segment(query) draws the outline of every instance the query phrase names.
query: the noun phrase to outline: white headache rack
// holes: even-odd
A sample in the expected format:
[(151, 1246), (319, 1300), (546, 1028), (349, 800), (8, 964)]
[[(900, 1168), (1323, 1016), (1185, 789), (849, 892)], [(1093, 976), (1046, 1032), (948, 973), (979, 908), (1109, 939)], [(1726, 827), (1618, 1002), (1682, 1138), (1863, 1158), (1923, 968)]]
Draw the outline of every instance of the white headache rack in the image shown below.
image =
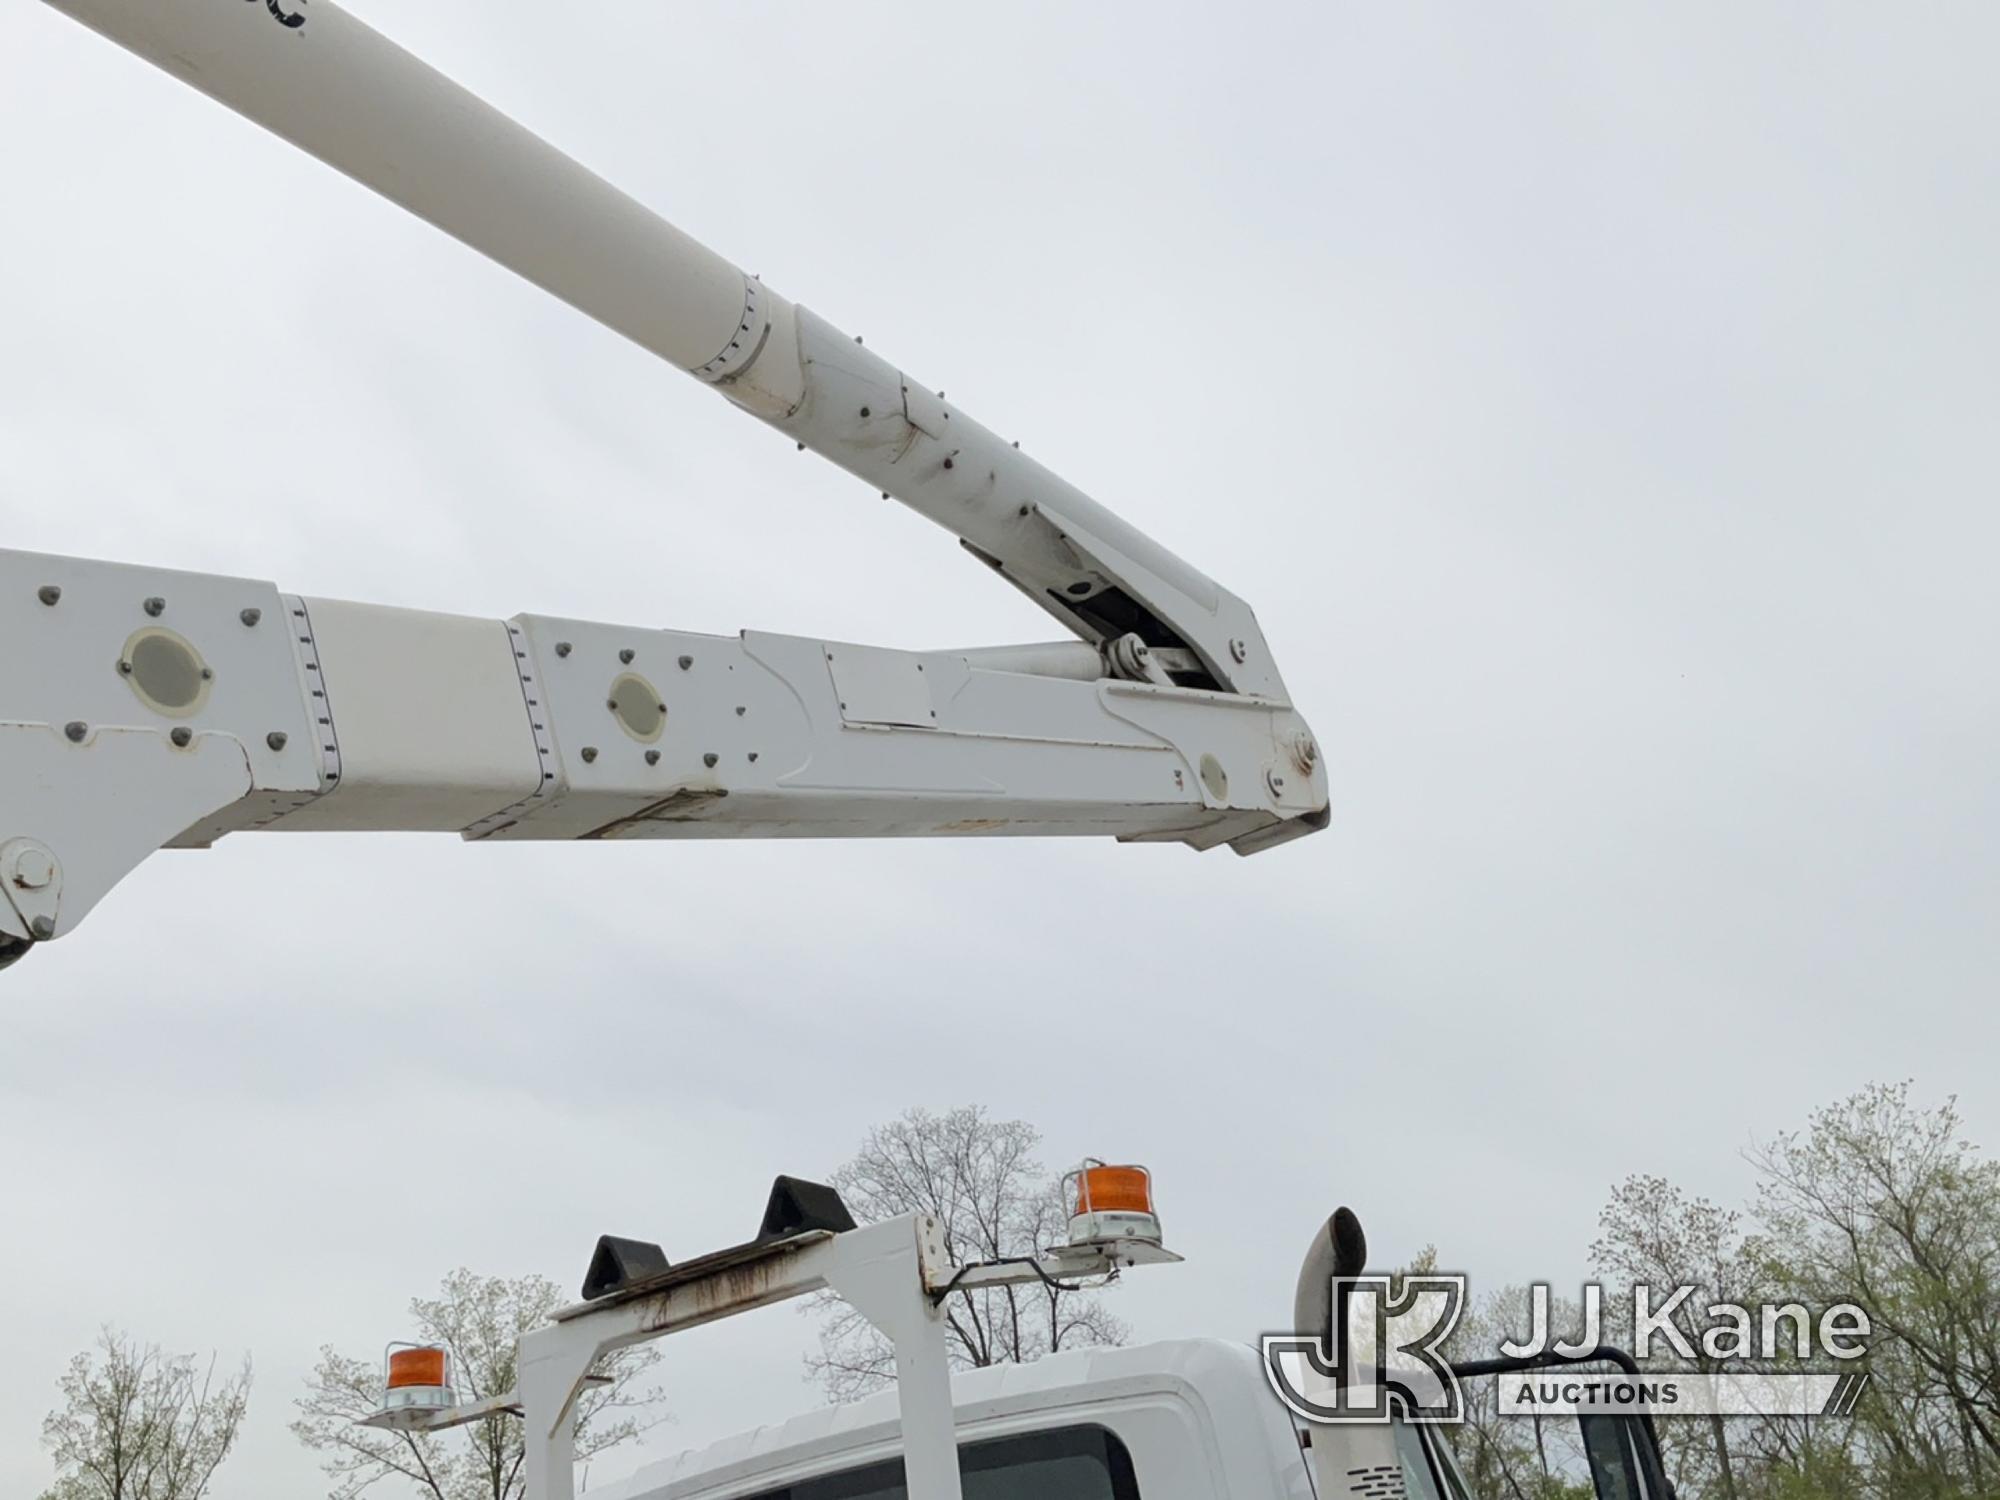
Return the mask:
[(780, 1177), (760, 1239), (671, 1266), (656, 1245), (607, 1237), (601, 1239), (585, 1285), (586, 1299), (557, 1312), (549, 1324), (519, 1337), (516, 1387), (511, 1393), (461, 1407), (440, 1396), (434, 1410), (418, 1411), (391, 1386), (382, 1408), (365, 1425), (435, 1432), (508, 1412), (523, 1418), (526, 1444), (524, 1500), (574, 1500), (574, 1430), (578, 1402), (605, 1357), (619, 1350), (810, 1293), (829, 1290), (860, 1313), (893, 1344), (907, 1492), (915, 1500), (961, 1500), (944, 1301), (960, 1288), (1112, 1276), (1128, 1267), (1179, 1261), (1154, 1238), (1121, 1238), (1057, 1246), (1037, 1256), (960, 1266), (951, 1259), (940, 1223), (931, 1215), (911, 1214), (856, 1228), (823, 1227), (851, 1222), (832, 1189)]

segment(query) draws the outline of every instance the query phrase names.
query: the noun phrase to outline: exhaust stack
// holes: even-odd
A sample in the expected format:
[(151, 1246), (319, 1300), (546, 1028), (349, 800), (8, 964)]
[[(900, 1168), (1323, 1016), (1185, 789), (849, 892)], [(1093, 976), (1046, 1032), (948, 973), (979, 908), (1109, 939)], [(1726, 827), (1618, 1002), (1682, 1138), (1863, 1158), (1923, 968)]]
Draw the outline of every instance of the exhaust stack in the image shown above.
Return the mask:
[(1361, 1275), (1367, 1260), (1366, 1237), (1356, 1213), (1343, 1205), (1321, 1226), (1308, 1250), (1299, 1275), (1294, 1304), (1294, 1326), (1299, 1335), (1317, 1338), (1332, 1352), (1333, 1278), (1349, 1278)]

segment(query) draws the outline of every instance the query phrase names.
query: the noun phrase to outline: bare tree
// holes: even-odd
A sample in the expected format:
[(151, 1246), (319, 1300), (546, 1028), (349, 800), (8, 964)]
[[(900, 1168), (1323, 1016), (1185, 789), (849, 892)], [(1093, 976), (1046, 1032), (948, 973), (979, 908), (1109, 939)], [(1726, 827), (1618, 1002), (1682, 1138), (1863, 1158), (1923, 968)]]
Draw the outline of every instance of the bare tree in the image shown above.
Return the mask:
[[(384, 1480), (430, 1500), (516, 1500), (524, 1492), (525, 1437), (521, 1418), (503, 1413), (443, 1434), (391, 1432), (354, 1425), (381, 1405), (380, 1358), (353, 1359), (325, 1346), (304, 1396), (294, 1402), (299, 1415), (290, 1428), (302, 1444), (324, 1455), (321, 1466), (331, 1482), (330, 1500), (352, 1500)], [(547, 1277), (482, 1277), (462, 1268), (445, 1277), (436, 1298), (413, 1298), (410, 1307), (417, 1338), (447, 1348), (459, 1397), (468, 1404), (515, 1388), (517, 1336), (545, 1323), (568, 1300)], [(589, 1387), (579, 1402), (575, 1454), (581, 1463), (653, 1426), (657, 1393), (637, 1382), (659, 1359), (657, 1348), (640, 1346), (609, 1356), (596, 1371), (610, 1381)]]
[[(1562, 1500), (1569, 1495), (1590, 1493), (1587, 1481), (1578, 1483), (1586, 1468), (1575, 1422), (1509, 1414), (1502, 1410), (1502, 1382), (1496, 1378), (1468, 1380), (1461, 1389), (1465, 1404), (1463, 1424), (1442, 1431), (1453, 1445), (1473, 1493), (1485, 1500)], [(1510, 1285), (1489, 1293), (1464, 1311), (1446, 1346), (1453, 1359), (1488, 1359), (1498, 1354), (1504, 1340), (1527, 1338), (1532, 1328), (1531, 1293), (1526, 1286)], [(1569, 1299), (1553, 1298), (1549, 1308), (1548, 1327), (1571, 1337), (1582, 1324), (1580, 1307)]]
[(154, 1345), (143, 1346), (107, 1327), (100, 1334), (95, 1349), (76, 1355), (59, 1383), (63, 1404), (43, 1421), (43, 1440), (52, 1452), (59, 1476), (44, 1500), (200, 1500), (233, 1446), (246, 1408), (252, 1373), (247, 1356), (238, 1374), (217, 1380), (214, 1356), (203, 1366), (194, 1355), (167, 1355)]
[[(937, 1217), (953, 1258), (961, 1263), (1030, 1254), (1065, 1238), (1070, 1211), (1059, 1176), (1048, 1173), (1037, 1158), (1040, 1134), (1023, 1120), (994, 1121), (981, 1106), (966, 1106), (939, 1115), (918, 1108), (870, 1132), (857, 1155), (832, 1177), (856, 1219), (866, 1223), (916, 1211)], [(944, 1304), (949, 1345), (954, 1368), (1028, 1362), (1061, 1349), (1122, 1343), (1129, 1332), (1093, 1292), (1036, 1283), (954, 1291)], [(823, 1294), (806, 1305), (823, 1316), (819, 1352), (806, 1365), (832, 1400), (849, 1400), (894, 1383), (893, 1349), (867, 1321), (838, 1298)]]

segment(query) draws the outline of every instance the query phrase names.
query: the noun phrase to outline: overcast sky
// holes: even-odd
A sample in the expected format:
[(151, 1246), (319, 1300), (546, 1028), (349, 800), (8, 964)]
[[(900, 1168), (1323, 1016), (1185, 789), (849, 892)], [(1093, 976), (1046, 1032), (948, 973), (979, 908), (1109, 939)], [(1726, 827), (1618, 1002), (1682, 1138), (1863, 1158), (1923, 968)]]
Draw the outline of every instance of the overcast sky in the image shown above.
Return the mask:
[[(1337, 1201), (1357, 1207), (1385, 1264), (1430, 1243), (1479, 1282), (1578, 1277), (1609, 1184), (1642, 1169), (1735, 1203), (1751, 1186), (1741, 1149), (1870, 1081), (1913, 1077), (1926, 1101), (1962, 1091), (1974, 1137), (1994, 1144), (2000, 727), (1995, 481), (2000, 233), (1991, 9), (1316, 5), (550, 4), (508, 0), (355, 0), (351, 8), (695, 234), (930, 383), (1251, 601), (1329, 760), (1332, 830), (1255, 858), (1098, 842), (469, 845), (445, 836), (246, 836), (149, 861), (72, 934), (0, 979), (0, 1494), (33, 1494), (50, 1476), (37, 1434), (62, 1364), (106, 1320), (174, 1348), (255, 1354), (252, 1416), (216, 1500), (322, 1493), (285, 1422), (319, 1343), (365, 1354), (409, 1330), (402, 1308), (454, 1266), (578, 1281), (600, 1231), (659, 1238), (676, 1258), (746, 1237), (774, 1172), (829, 1173), (870, 1125), (911, 1106), (977, 1101), (1043, 1128), (1051, 1165), (1088, 1153), (1149, 1161), (1181, 1268), (1135, 1276), (1116, 1301), (1141, 1337), (1251, 1336), (1282, 1323), (1305, 1238)], [(269, 578), (289, 591), (501, 617), (523, 611), (714, 631), (759, 628), (917, 648), (1047, 638), (1050, 623), (932, 528), (592, 323), (33, 0), (7, 0), (0, 17), (0, 531), (6, 546)], [(811, 1404), (798, 1364), (811, 1324), (781, 1309), (669, 1345), (667, 1451)]]

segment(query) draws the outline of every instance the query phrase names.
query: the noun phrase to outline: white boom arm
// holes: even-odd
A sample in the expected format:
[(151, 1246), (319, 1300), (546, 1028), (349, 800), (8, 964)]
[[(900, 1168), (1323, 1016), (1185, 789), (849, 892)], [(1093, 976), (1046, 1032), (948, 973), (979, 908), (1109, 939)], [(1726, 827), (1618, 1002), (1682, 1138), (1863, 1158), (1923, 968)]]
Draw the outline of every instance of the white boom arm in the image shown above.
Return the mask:
[(1328, 799), (1314, 746), (1246, 604), (874, 353), (775, 293), (326, 0), (51, 0), (47, 2), (307, 150), (723, 392), (731, 401), (937, 522), (1081, 638), (1056, 645), (915, 654), (745, 633), (735, 640), (519, 616), (507, 623), (279, 596), (271, 584), (0, 552), (0, 877), (0, 962), (27, 941), (61, 934), (154, 847), (203, 844), (242, 827), (457, 830), (469, 838), (1097, 832), (1254, 851), (1326, 825)]

